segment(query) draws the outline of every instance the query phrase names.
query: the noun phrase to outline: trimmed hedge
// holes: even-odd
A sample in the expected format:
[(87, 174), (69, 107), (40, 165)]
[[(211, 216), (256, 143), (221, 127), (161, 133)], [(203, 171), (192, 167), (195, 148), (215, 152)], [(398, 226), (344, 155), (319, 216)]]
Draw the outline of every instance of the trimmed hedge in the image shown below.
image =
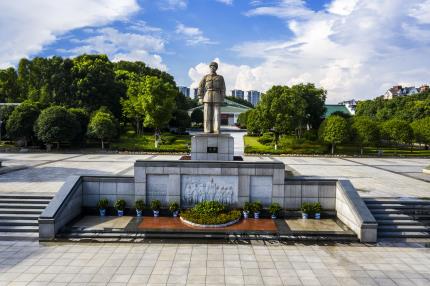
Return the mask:
[(185, 219), (189, 221), (197, 224), (210, 225), (224, 224), (237, 219), (241, 218), (241, 212), (238, 210), (227, 211), (226, 207), (220, 203), (216, 201), (204, 201), (204, 202), (197, 204), (192, 208), (180, 214)]

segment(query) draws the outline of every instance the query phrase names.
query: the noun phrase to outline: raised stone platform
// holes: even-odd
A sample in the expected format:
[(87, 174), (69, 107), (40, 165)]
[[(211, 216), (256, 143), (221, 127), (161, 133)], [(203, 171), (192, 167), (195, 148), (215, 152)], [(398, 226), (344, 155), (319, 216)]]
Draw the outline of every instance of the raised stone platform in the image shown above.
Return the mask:
[(191, 142), (191, 160), (220, 161), (232, 161), (234, 158), (234, 139), (231, 135), (227, 134), (222, 134), (205, 133), (201, 134), (198, 134), (192, 137)]

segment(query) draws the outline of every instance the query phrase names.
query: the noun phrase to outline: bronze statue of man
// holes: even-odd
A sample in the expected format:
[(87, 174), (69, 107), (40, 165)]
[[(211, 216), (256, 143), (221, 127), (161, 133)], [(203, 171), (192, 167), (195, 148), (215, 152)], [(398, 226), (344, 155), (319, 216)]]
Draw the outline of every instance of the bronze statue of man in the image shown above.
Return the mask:
[(218, 68), (218, 64), (215, 62), (211, 62), (209, 66), (211, 71), (210, 74), (204, 76), (199, 85), (198, 92), (200, 102), (204, 104), (204, 133), (213, 133), (220, 134), (221, 113), (220, 109), (224, 101), (226, 89), (224, 80), (223, 76), (217, 74), (216, 71)]

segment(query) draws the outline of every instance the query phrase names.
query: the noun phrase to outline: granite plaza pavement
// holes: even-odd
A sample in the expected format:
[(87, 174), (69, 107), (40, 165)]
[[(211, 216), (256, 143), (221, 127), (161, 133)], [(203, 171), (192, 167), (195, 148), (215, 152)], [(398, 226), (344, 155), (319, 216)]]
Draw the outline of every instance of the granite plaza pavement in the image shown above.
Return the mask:
[[(254, 242), (250, 244), (216, 244), (204, 242), (191, 244), (186, 242), (165, 243), (157, 242), (134, 244), (102, 243), (64, 243), (60, 244), (16, 241), (0, 241), (0, 285), (349, 285), (430, 285), (430, 250), (426, 244), (404, 243), (380, 243), (376, 245), (355, 244), (313, 245)], [(429, 159), (294, 157), (278, 157), (296, 174), (311, 177), (325, 176), (349, 178), (362, 196), (385, 197), (430, 197), (430, 175), (423, 175), (420, 170), (430, 163)], [(35, 153), (9, 154), (1, 153), (0, 157), (5, 167), (16, 170), (0, 174), (0, 192), (10, 193), (17, 192), (44, 193), (54, 194), (69, 175), (133, 175), (133, 164), (136, 159), (176, 159), (180, 156), (105, 154), (73, 154)], [(274, 160), (270, 156), (245, 157), (247, 161)], [(240, 152), (242, 147), (238, 145), (235, 149)]]

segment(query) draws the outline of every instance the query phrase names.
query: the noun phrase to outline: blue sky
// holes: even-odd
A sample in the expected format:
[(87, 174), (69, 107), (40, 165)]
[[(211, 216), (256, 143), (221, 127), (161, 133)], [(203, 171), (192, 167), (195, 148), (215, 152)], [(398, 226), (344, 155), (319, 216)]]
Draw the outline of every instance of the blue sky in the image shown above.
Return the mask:
[(123, 59), (144, 61), (151, 66), (166, 70), (174, 75), (178, 85), (195, 86), (208, 69), (207, 64), (214, 59), (220, 63), (219, 72), (226, 78), (227, 88), (254, 89), (264, 91), (276, 84), (290, 85), (302, 82), (311, 82), (328, 90), (328, 103), (353, 98), (359, 99), (376, 97), (394, 84), (417, 85), (430, 83), (430, 72), (428, 68), (430, 61), (430, 0), (259, 0), (56, 0), (28, 0), (0, 2), (0, 61), (0, 67), (13, 66), (23, 57), (59, 55), (65, 57), (72, 57), (82, 53), (105, 53), (114, 61)]

